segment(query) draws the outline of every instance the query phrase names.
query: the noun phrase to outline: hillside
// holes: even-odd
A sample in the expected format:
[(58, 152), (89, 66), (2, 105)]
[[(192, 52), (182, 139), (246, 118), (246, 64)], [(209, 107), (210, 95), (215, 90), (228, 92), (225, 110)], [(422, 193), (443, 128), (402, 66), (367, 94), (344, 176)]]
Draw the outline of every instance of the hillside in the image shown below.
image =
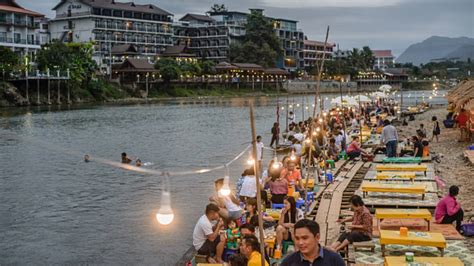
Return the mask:
[(423, 41), (409, 46), (395, 61), (399, 63), (412, 63), (415, 65), (425, 64), (430, 62), (430, 60), (434, 59), (454, 57), (458, 57), (467, 59), (472, 46), (474, 46), (474, 38), (463, 37), (455, 38), (433, 36)]

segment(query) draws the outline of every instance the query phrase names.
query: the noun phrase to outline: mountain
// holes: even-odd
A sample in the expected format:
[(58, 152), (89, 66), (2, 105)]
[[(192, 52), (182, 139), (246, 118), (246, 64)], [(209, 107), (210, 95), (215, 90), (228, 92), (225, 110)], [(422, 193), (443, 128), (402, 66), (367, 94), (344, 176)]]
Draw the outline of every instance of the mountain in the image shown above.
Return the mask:
[(460, 47), (454, 51), (445, 56), (445, 58), (459, 58), (459, 60), (466, 61), (467, 61), (468, 58), (471, 58), (471, 60), (474, 60), (474, 44), (467, 44)]
[(449, 54), (457, 55), (455, 57), (467, 58), (470, 50), (470, 47), (474, 45), (474, 38), (463, 37), (455, 38), (433, 36), (423, 41), (409, 46), (395, 61), (399, 63), (412, 63), (415, 65), (425, 64), (430, 62), (430, 60), (435, 59), (454, 57)]

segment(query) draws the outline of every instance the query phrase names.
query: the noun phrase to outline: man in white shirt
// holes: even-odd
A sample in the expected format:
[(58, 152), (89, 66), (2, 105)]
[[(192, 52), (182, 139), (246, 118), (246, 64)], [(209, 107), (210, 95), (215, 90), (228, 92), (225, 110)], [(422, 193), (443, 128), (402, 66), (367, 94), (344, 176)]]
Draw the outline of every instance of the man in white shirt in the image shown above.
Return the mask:
[(384, 143), (386, 147), (386, 156), (389, 157), (396, 157), (397, 151), (398, 138), (398, 134), (396, 128), (392, 125), (391, 124), (389, 120), (384, 120), (384, 127), (381, 134), (381, 139), (382, 143)]
[(220, 235), (220, 230), (223, 229), (223, 221), (219, 217), (219, 207), (212, 203), (206, 206), (206, 214), (201, 216), (196, 225), (193, 232), (193, 244), (199, 255), (204, 255), (208, 257), (208, 262), (213, 263), (222, 263), (222, 256), (226, 242), (225, 237)]
[(257, 143), (256, 142), (257, 153), (257, 161), (259, 164), (260, 174), (262, 171), (262, 165), (263, 151), (264, 145), (262, 141), (262, 137), (260, 135), (256, 137)]
[(296, 119), (295, 114), (291, 111), (290, 110), (288, 118), (289, 122), (288, 120), (289, 124), (290, 124), (295, 122), (296, 124)]

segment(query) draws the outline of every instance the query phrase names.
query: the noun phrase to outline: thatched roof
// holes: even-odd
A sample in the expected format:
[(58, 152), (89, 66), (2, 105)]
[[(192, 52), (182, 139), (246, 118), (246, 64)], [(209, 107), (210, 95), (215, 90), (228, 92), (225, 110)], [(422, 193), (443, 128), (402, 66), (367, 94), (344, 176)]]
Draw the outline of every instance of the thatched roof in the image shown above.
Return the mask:
[(455, 110), (458, 111), (462, 108), (469, 110), (474, 107), (474, 79), (469, 79), (461, 82), (453, 89), (448, 93), (446, 97), (448, 101), (454, 103), (455, 105)]

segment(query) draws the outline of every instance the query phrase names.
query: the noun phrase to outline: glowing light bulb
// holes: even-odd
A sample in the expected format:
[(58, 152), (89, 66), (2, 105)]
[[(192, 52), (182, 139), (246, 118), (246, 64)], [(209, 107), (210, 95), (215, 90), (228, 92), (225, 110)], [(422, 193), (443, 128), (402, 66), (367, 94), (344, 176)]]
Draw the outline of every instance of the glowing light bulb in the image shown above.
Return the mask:
[(289, 105), (289, 108), (293, 108), (293, 105)]
[(327, 113), (325, 112), (324, 111), (323, 116), (327, 116)]
[(323, 121), (323, 119), (321, 118), (319, 118), (319, 123), (322, 123)]
[(320, 132), (321, 129), (318, 127), (316, 129), (317, 132)]
[(172, 208), (171, 210), (170, 201), (170, 193), (166, 191), (163, 191), (161, 201), (161, 206), (159, 210), (156, 215), (156, 218), (159, 223), (163, 225), (167, 225), (171, 223), (172, 222), (174, 218), (174, 214)]
[(286, 107), (281, 107), (282, 110), (286, 109), (284, 108)]
[(429, 96), (430, 101), (432, 98), (432, 96)]
[(308, 110), (309, 108), (310, 107), (306, 106), (305, 109)]
[(272, 166), (273, 169), (277, 169), (280, 168), (280, 163), (278, 161), (277, 155), (276, 157), (275, 155)]
[(315, 136), (318, 134), (315, 132), (313, 132), (312, 135)]
[(299, 104), (295, 105), (298, 107), (301, 105)]
[(295, 161), (296, 159), (296, 157), (293, 150), (291, 153), (290, 159), (291, 161)]
[[(309, 144), (311, 141), (310, 139), (306, 139), (305, 142)], [(313, 135), (314, 135), (314, 134), (313, 133)]]
[(219, 191), (219, 192), (222, 196), (226, 196), (230, 195), (231, 191), (229, 185), (229, 176), (227, 175), (225, 176), (224, 177), (224, 181), (223, 185)]
[(312, 107), (315, 107), (315, 104), (312, 104)]
[(340, 108), (339, 107), (335, 110), (340, 111)]

